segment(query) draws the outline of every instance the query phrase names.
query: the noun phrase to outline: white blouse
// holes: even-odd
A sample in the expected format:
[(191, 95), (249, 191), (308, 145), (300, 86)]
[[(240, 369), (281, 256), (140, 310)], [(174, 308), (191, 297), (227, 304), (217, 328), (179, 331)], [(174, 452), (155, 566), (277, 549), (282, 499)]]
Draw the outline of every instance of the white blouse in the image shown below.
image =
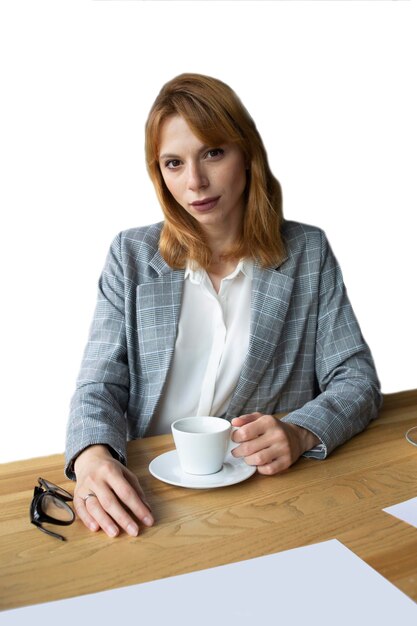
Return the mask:
[(172, 422), (180, 417), (204, 415), (220, 416), (225, 413), (237, 384), (249, 343), (250, 311), (253, 262), (245, 259), (240, 261), (232, 273), (221, 280), (220, 291), (216, 292), (206, 271), (201, 269), (192, 270), (188, 265), (185, 273), (183, 297), (173, 359), (168, 375), (156, 416), (147, 434), (152, 435), (168, 433)]

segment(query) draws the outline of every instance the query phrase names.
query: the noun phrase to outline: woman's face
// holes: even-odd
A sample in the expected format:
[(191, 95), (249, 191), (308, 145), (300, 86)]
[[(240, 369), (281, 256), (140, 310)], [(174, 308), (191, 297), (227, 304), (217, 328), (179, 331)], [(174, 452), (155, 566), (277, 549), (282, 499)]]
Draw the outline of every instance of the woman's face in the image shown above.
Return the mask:
[(246, 172), (244, 156), (240, 148), (233, 144), (223, 143), (219, 145), (205, 145), (192, 131), (183, 117), (177, 115), (166, 118), (161, 128), (159, 162), (163, 178), (168, 189), (177, 202), (208, 231), (215, 229), (227, 229), (227, 232), (237, 232), (242, 222), (244, 207), (244, 192), (246, 184)]

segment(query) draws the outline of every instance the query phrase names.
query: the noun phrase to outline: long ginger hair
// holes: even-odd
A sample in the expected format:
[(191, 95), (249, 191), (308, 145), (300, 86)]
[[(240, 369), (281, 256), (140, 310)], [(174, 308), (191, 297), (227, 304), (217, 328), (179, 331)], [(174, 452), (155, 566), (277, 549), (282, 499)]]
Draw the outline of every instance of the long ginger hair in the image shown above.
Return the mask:
[(159, 245), (161, 254), (170, 267), (178, 269), (184, 267), (189, 259), (207, 270), (211, 264), (211, 253), (199, 223), (178, 204), (165, 185), (159, 165), (159, 141), (162, 124), (169, 116), (178, 115), (182, 116), (196, 136), (207, 144), (214, 146), (223, 143), (234, 143), (242, 150), (248, 167), (245, 194), (245, 205), (242, 232), (237, 242), (222, 258), (251, 258), (258, 261), (262, 267), (277, 266), (285, 257), (285, 246), (281, 234), (281, 227), (283, 219), (281, 186), (269, 168), (266, 150), (253, 120), (234, 91), (220, 80), (199, 74), (186, 73), (176, 77), (164, 85), (151, 108), (145, 128), (145, 147), (147, 167), (165, 218)]

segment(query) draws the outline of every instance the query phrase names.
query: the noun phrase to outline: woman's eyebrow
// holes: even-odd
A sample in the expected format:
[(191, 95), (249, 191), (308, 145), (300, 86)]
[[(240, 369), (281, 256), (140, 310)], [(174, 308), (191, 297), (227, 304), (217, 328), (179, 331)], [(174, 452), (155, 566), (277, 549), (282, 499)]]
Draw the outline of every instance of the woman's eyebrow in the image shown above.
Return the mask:
[(179, 156), (174, 154), (165, 153), (159, 156), (160, 161), (161, 160), (170, 159), (180, 159), (180, 157)]
[[(171, 153), (164, 153), (159, 156), (159, 160), (174, 159), (180, 160), (181, 158), (179, 155)], [(211, 148), (213, 149), (213, 146), (205, 145), (203, 145), (199, 148), (198, 153), (201, 153)]]

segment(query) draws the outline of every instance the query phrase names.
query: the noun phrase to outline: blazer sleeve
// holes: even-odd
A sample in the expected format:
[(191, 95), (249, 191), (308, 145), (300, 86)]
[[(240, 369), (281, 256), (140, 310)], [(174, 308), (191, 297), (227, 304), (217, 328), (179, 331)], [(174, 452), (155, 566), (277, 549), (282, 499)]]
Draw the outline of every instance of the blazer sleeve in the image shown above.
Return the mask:
[(322, 231), (321, 254), (321, 263), (318, 294), (318, 310), (316, 336), (315, 370), (319, 393), (316, 397), (300, 408), (291, 412), (282, 419), (310, 430), (320, 439), (321, 444), (304, 455), (323, 459), (335, 448), (366, 428), (369, 422), (377, 417), (382, 399), (379, 382), (371, 353), (363, 337), (358, 323), (347, 295), (340, 268)]
[(76, 458), (86, 447), (96, 444), (103, 444), (109, 446), (112, 454), (122, 462), (126, 464), (126, 426), (125, 415), (129, 394), (129, 377), (125, 325), (125, 285), (123, 267), (121, 256), (121, 235), (112, 242), (98, 286), (98, 297), (95, 311), (74, 394), (71, 401), (69, 418), (67, 426), (65, 474), (71, 479), (75, 479), (73, 466)]

